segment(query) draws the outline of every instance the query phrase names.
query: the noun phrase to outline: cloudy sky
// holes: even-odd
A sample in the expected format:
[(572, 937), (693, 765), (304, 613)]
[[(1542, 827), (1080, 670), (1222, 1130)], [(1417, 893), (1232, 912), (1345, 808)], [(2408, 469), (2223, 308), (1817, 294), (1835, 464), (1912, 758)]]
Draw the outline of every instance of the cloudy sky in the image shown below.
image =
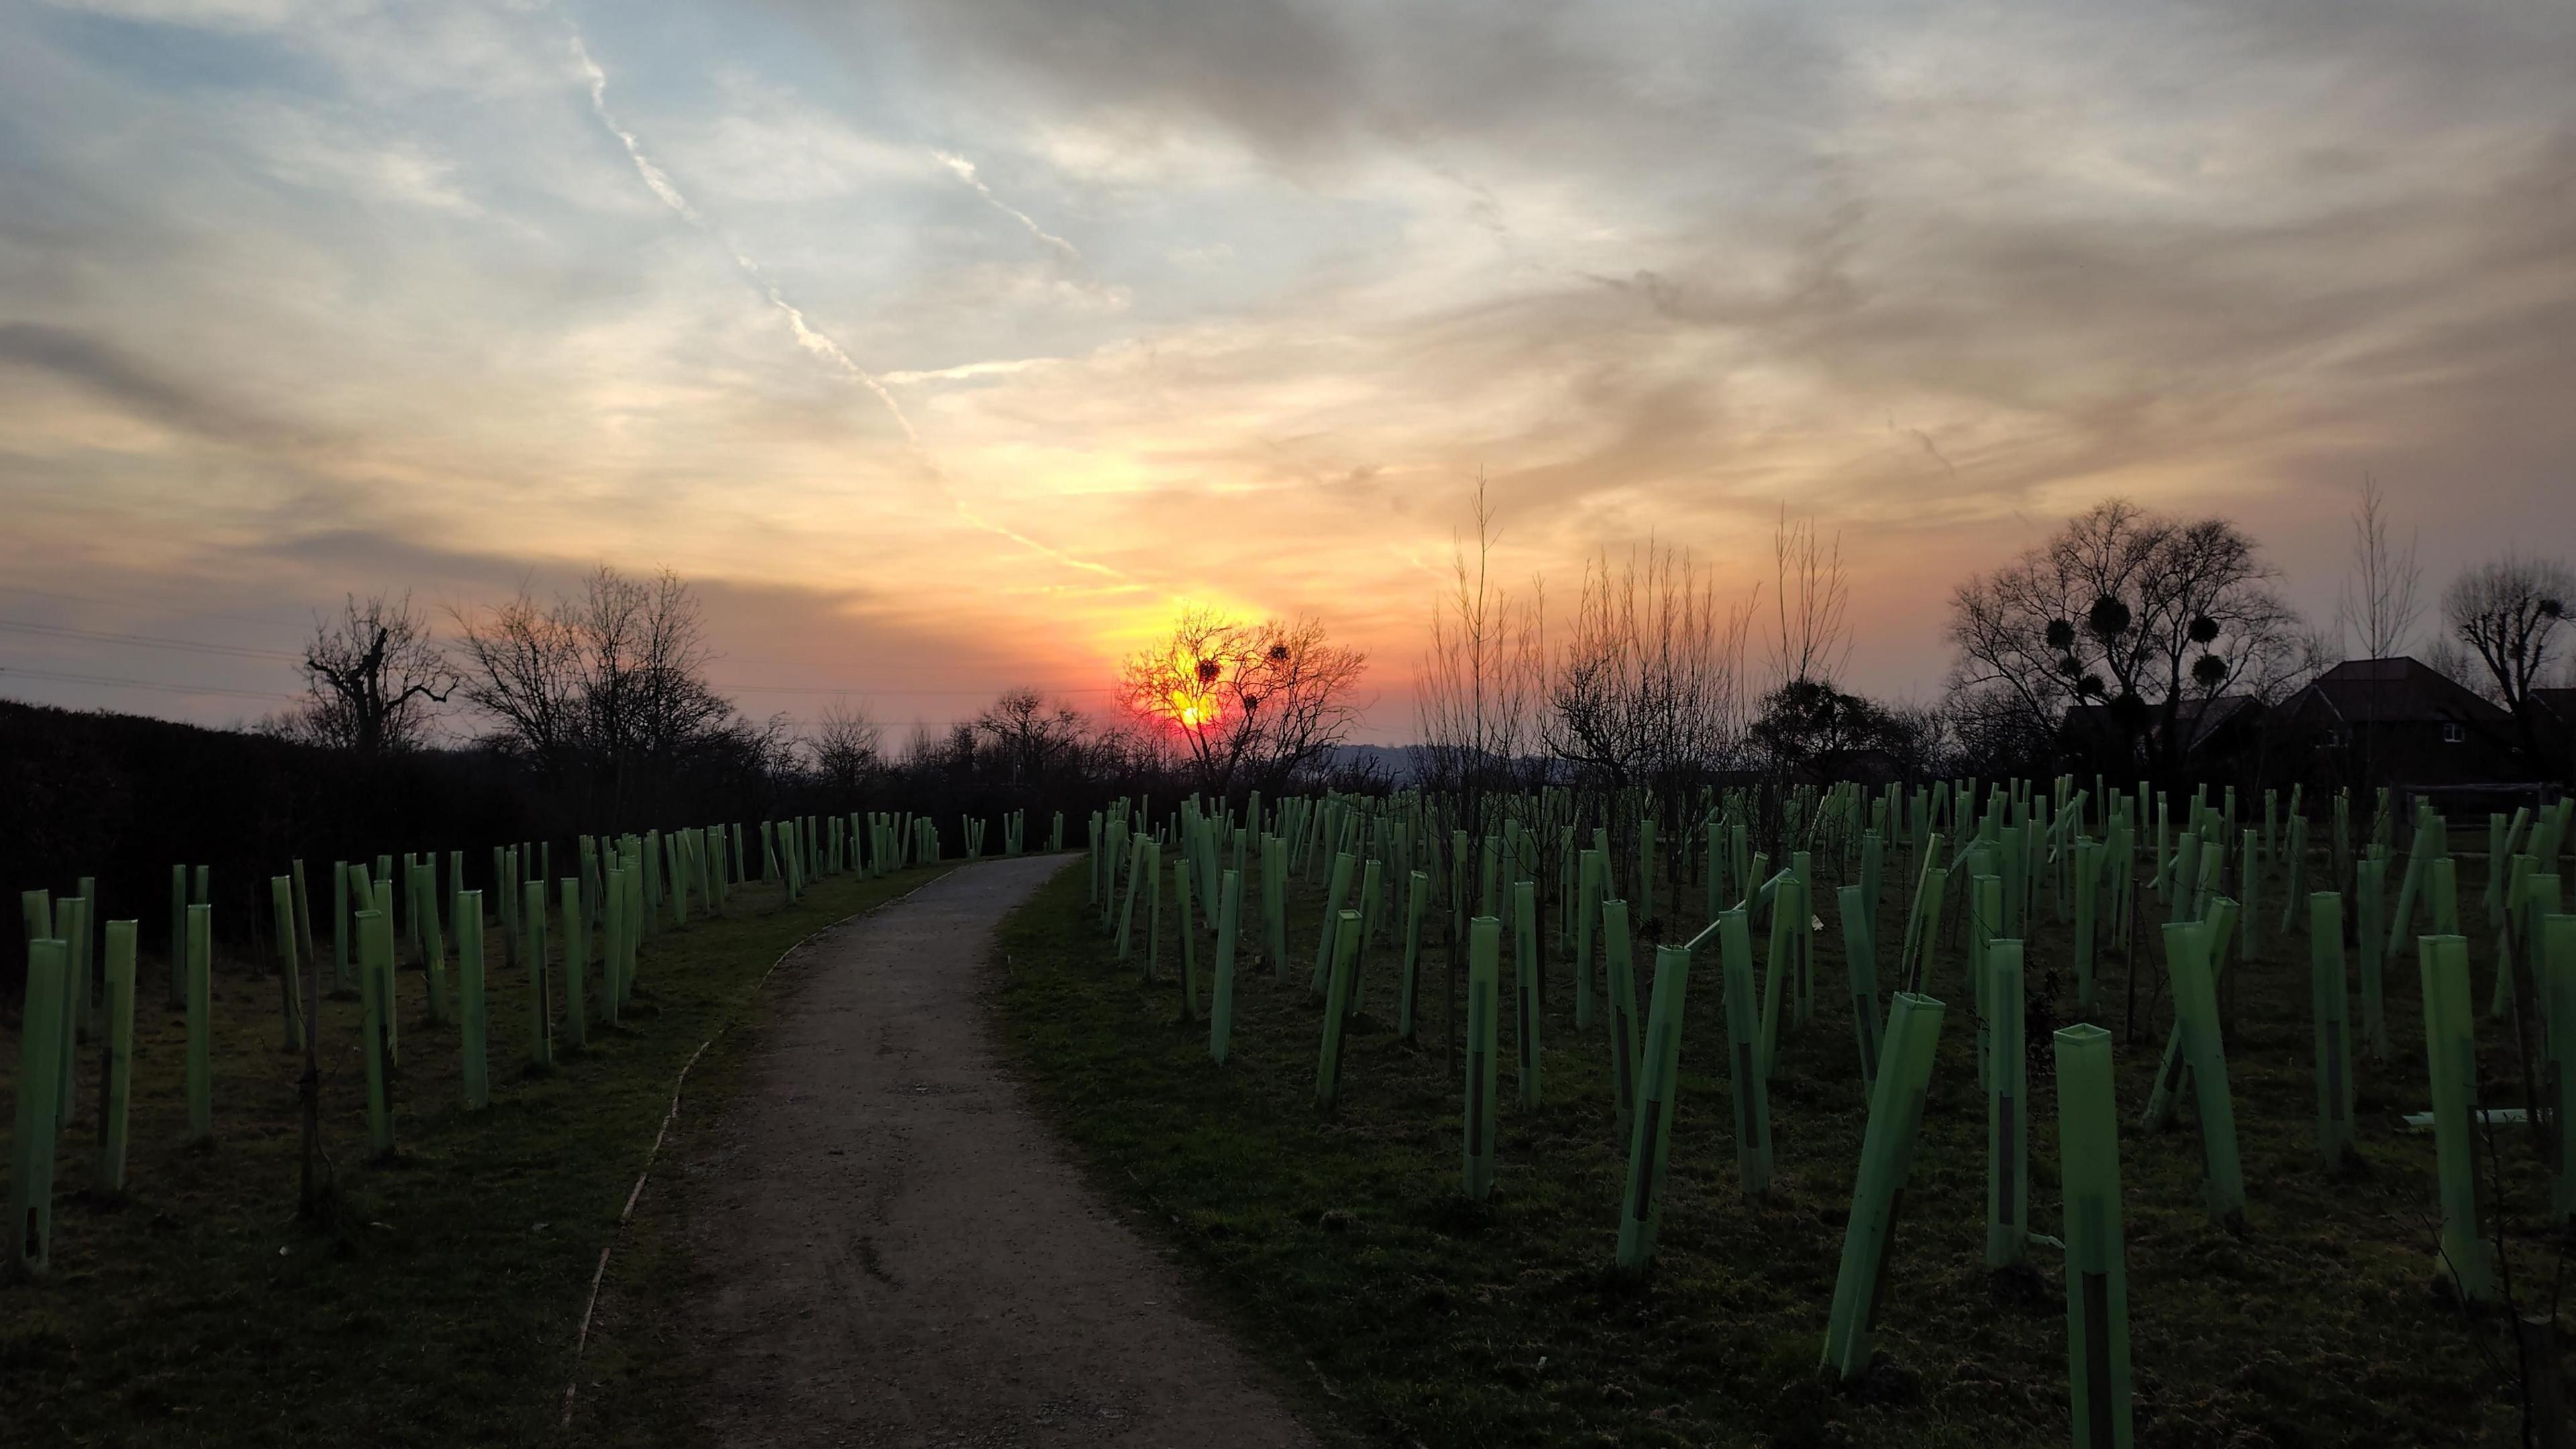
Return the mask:
[(894, 721), (957, 719), (1005, 683), (1091, 691), (1184, 600), (1319, 617), (1375, 657), (1372, 737), (1401, 738), (1433, 591), (1480, 471), (1502, 512), (1504, 566), (1570, 596), (1585, 555), (1657, 538), (1750, 585), (1783, 506), (1840, 535), (1855, 579), (1855, 685), (1925, 699), (1939, 686), (1946, 591), (2105, 494), (2237, 517), (2264, 540), (2296, 602), (2330, 616), (2353, 490), (2376, 475), (2437, 574), (2506, 546), (2576, 555), (2576, 13), (2561, 3), (1766, 4), (935, 0), (378, 5), (365, 0), (0, 0), (0, 695), (228, 722), (282, 705), (301, 628), (347, 590), (405, 589), (439, 610), (563, 583), (599, 561), (696, 579), (745, 705), (808, 715), (837, 692)]

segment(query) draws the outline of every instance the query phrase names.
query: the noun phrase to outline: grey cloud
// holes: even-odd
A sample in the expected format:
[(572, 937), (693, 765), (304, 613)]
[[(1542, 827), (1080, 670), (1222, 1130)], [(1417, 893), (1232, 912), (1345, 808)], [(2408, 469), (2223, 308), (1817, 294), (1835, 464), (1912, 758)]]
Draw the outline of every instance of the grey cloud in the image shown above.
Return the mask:
[(132, 416), (209, 440), (254, 448), (302, 448), (323, 441), (314, 431), (230, 402), (216, 392), (166, 375), (117, 347), (81, 331), (28, 322), (0, 322), (0, 365), (13, 365), (52, 375), (113, 403)]

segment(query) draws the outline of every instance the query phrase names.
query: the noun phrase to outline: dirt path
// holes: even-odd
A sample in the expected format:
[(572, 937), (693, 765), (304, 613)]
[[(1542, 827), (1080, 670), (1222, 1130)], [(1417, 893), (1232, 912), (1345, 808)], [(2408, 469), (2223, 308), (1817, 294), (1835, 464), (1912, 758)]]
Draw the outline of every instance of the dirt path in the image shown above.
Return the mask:
[(1063, 863), (1038, 857), (961, 869), (819, 944), (752, 1057), (750, 1079), (713, 1136), (718, 1145), (690, 1174), (692, 1244), (701, 1281), (717, 1285), (689, 1311), (689, 1333), (713, 1386), (701, 1413), (711, 1441), (731, 1445), (1035, 1446), (1312, 1445), (1238, 1351), (1184, 1305), (1177, 1269), (1136, 1237), (1089, 1189), (1000, 1069), (987, 1021), (992, 928)]

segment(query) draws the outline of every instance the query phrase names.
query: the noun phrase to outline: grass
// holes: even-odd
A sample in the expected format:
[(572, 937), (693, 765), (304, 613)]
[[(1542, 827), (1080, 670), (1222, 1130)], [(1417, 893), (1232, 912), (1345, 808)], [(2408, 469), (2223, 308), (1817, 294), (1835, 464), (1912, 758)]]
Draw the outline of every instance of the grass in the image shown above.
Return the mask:
[[(785, 949), (822, 927), (918, 887), (937, 867), (867, 882), (844, 876), (819, 882), (792, 908), (769, 886), (735, 887), (730, 917), (665, 928), (644, 946), (635, 1005), (621, 1026), (542, 1073), (525, 1071), (528, 1007), (524, 974), (501, 971), (497, 934), (490, 943), (493, 1105), (478, 1115), (463, 1111), (456, 1026), (428, 1026), (420, 973), (403, 971), (395, 1158), (368, 1160), (355, 997), (323, 1003), (323, 1127), (345, 1213), (320, 1229), (296, 1221), (301, 1057), (281, 1050), (275, 978), (241, 962), (221, 962), (213, 990), (215, 1143), (185, 1146), (182, 1020), (164, 1005), (167, 979), (157, 958), (139, 969), (127, 1195), (112, 1202), (91, 1195), (95, 1076), (83, 1080), (81, 1116), (62, 1139), (50, 1277), (0, 1286), (0, 1440), (37, 1444), (224, 1444), (497, 1445), (554, 1441), (573, 1339), (595, 1267), (689, 1055), (728, 1022), (757, 1019), (760, 978)], [(584, 1367), (653, 1388), (638, 1400), (667, 1405), (685, 1393), (686, 1370), (663, 1340), (637, 1335)], [(735, 1080), (741, 1032), (732, 1032), (690, 1076), (691, 1101), (718, 1097)], [(666, 1260), (671, 1246), (646, 1235), (619, 1248), (620, 1281), (637, 1281), (629, 1259)], [(586, 1412), (580, 1428), (598, 1442), (643, 1442)], [(0, 1059), (0, 1082), (15, 1084), (15, 1042)]]
[[(1817, 935), (1817, 1015), (1785, 1035), (1771, 1098), (1778, 1168), (1772, 1194), (1749, 1201), (1736, 1184), (1722, 998), (1713, 952), (1691, 970), (1670, 1186), (1658, 1261), (1643, 1285), (1610, 1274), (1626, 1145), (1613, 1140), (1605, 1037), (1574, 1028), (1565, 968), (1553, 968), (1545, 1027), (1544, 1108), (1515, 1107), (1506, 1009), (1496, 1188), (1484, 1205), (1459, 1194), (1460, 1086), (1442, 1051), (1444, 952), (1425, 949), (1418, 1047), (1391, 1031), (1397, 949), (1369, 957), (1366, 1007), (1346, 1045), (1338, 1113), (1311, 1107), (1320, 1013), (1306, 991), (1322, 903), (1311, 883), (1292, 891), (1287, 982), (1249, 952), (1240, 965), (1232, 1060), (1210, 1064), (1204, 1026), (1181, 1021), (1169, 905), (1160, 982), (1114, 962), (1077, 868), (1049, 885), (1005, 925), (1004, 1036), (1044, 1112), (1086, 1154), (1100, 1185), (1177, 1246), (1254, 1344), (1343, 1431), (1390, 1445), (2020, 1445), (2069, 1441), (2064, 1302), (2058, 1250), (2034, 1243), (2030, 1271), (1997, 1275), (1984, 1268), (1986, 1114), (1958, 945), (1946, 945), (1930, 993), (1950, 1000), (1872, 1371), (1848, 1389), (1817, 1372), (1865, 1118), (1837, 926)], [(2214, 1225), (2202, 1207), (2196, 1117), (2156, 1135), (2137, 1127), (2168, 1023), (2160, 964), (2141, 962), (2135, 1035), (2126, 1030), (2127, 964), (2109, 951), (2095, 1017), (2115, 1033), (2139, 1444), (2512, 1443), (2518, 1416), (2489, 1321), (2472, 1321), (2436, 1269), (2433, 1138), (2398, 1121), (2427, 1102), (2416, 968), (2409, 957), (2386, 972), (2394, 1057), (2360, 1066), (2361, 1165), (2328, 1176), (2316, 1151), (2307, 941), (2267, 931), (2255, 961), (2236, 964), (2226, 1045), (2250, 1205), (2242, 1234)], [(2054, 1091), (2045, 1060), (2049, 1029), (2075, 1019), (2066, 939), (2042, 895), (2029, 948), (2033, 1229), (2058, 1234)], [(2498, 1132), (2518, 1281), (2547, 1305), (2559, 1244), (2537, 1217), (2547, 1179), (2520, 1130)], [(2482, 934), (2473, 945), (2487, 1101), (2510, 1104), (2503, 1026), (2484, 1017), (2492, 951)], [(1881, 939), (1897, 940), (1907, 892), (1891, 867)], [(2462, 858), (2461, 900), (2475, 920), (2482, 863)], [(2272, 925), (2285, 886), (2265, 881)], [(2141, 919), (2164, 918), (2143, 889)]]

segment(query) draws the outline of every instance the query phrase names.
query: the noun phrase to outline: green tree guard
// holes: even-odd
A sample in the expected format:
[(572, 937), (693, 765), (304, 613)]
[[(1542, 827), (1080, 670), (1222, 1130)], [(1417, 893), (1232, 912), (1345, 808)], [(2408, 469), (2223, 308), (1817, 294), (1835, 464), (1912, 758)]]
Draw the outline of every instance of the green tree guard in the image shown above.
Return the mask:
[(2089, 836), (2079, 837), (2073, 846), (2075, 886), (2074, 897), (2073, 957), (2077, 980), (2079, 1012), (2091, 1013), (2095, 1004), (2095, 985), (2098, 893), (2103, 864), (2102, 848)]
[(68, 949), (60, 939), (29, 939), (12, 1144), (8, 1231), (11, 1266), (30, 1277), (48, 1270), (55, 1157), (62, 1112), (60, 1095), (64, 1059), (72, 1045), (61, 1028), (66, 1015)]
[(1796, 886), (1796, 906), (1791, 918), (1791, 944), (1794, 981), (1795, 1024), (1803, 1029), (1812, 1019), (1814, 1004), (1814, 973), (1813, 966), (1814, 932), (1812, 854), (1806, 850), (1791, 853), (1790, 877)]
[(174, 864), (171, 869), (168, 966), (169, 972), (169, 1005), (174, 1009), (185, 1009), (186, 915), (188, 903), (188, 871), (186, 865)]
[[(2141, 1126), (2148, 1132), (2161, 1131), (2172, 1124), (2191, 1065), (2184, 1048), (2182, 1024), (2178, 1020), (2170, 1030)], [(2235, 904), (2230, 898), (2220, 897), (2210, 902), (2208, 917), (2202, 922), (2212, 977), (2224, 980), (2226, 945), (2231, 941)]]
[(2172, 922), (2163, 928), (2182, 1052), (2191, 1072), (2193, 1095), (2199, 1110), (2205, 1173), (2205, 1199), (2212, 1217), (2225, 1225), (2242, 1219), (2245, 1197), (2219, 1021), (2215, 980), (2211, 960), (2211, 933), (2206, 923)]
[(1625, 901), (1601, 902), (1608, 1024), (1611, 1047), (1610, 1059), (1614, 1092), (1614, 1129), (1619, 1139), (1630, 1137), (1638, 1084), (1640, 1043), (1633, 964), (1633, 947)]
[(2199, 914), (2197, 883), (2201, 874), (2201, 839), (2197, 831), (2186, 831), (2179, 839), (2173, 865), (2174, 887), (2171, 896), (2169, 921), (2185, 921), (2195, 919)]
[(2319, 1139), (2323, 1164), (2330, 1171), (2342, 1165), (2354, 1147), (2354, 1086), (2350, 1070), (2351, 1054), (2348, 995), (2342, 944), (2342, 898), (2339, 892), (2327, 891), (2309, 895), (2309, 932), (2313, 987)]
[(185, 1062), (189, 1141), (193, 1144), (211, 1141), (211, 905), (192, 903), (186, 907), (185, 985), (186, 1039)]
[(2028, 1236), (2028, 1120), (2027, 1060), (2025, 1050), (2024, 942), (1999, 938), (1988, 945), (1986, 968), (1992, 1064), (1987, 1086), (1989, 1131), (1987, 1267), (1996, 1270), (2025, 1262)]
[(435, 1026), (447, 1021), (448, 984), (447, 980), (445, 931), (438, 905), (435, 856), (426, 857), (419, 873), (419, 884), (414, 916), (423, 960), (428, 1021)]
[(1175, 911), (1182, 957), (1182, 1001), (1184, 1022), (1198, 1022), (1199, 981), (1195, 941), (1196, 920), (1193, 913), (1192, 890), (1193, 865), (1186, 852), (1174, 861)]
[(383, 1011), (385, 1054), (389, 1064), (398, 1067), (400, 1027), (398, 1007), (399, 995), (395, 956), (392, 944), (395, 918), (394, 905), (395, 892), (392, 879), (388, 876), (374, 883), (370, 907), (383, 916), (386, 923), (387, 947), (380, 963), (382, 978), (380, 988)]
[(1265, 945), (1276, 978), (1282, 986), (1288, 983), (1291, 969), (1285, 938), (1287, 853), (1285, 844), (1279, 835), (1266, 836), (1262, 860)]
[(551, 985), (547, 957), (545, 893), (542, 880), (530, 880), (522, 884), (519, 916), (523, 937), (521, 954), (527, 970), (529, 1011), (529, 1064), (540, 1069), (551, 1069), (553, 1062)]
[(1351, 967), (1352, 981), (1346, 1005), (1346, 1013), (1355, 1016), (1361, 1011), (1365, 989), (1367, 960), (1370, 946), (1384, 913), (1379, 904), (1385, 885), (1382, 862), (1373, 857), (1366, 861), (1363, 870), (1363, 885), (1359, 907), (1362, 912), (1362, 926), (1358, 956)]
[(1594, 926), (1601, 913), (1602, 859), (1597, 850), (1585, 849), (1577, 855), (1575, 919), (1573, 923), (1576, 1024), (1578, 1028), (1589, 1028), (1592, 1014), (1591, 989)]
[(2540, 918), (2533, 971), (2544, 1001), (2547, 1032), (2546, 1099), (2551, 1107), (2556, 1169), (2552, 1195), (2552, 1212), (2561, 1224), (2576, 1219), (2576, 915), (2551, 913)]
[(1229, 868), (1221, 872), (1221, 896), (1216, 939), (1210, 1017), (1210, 1054), (1213, 1061), (1222, 1066), (1230, 1051), (1237, 936), (1241, 896), (1241, 870)]
[(1150, 839), (1146, 843), (1142, 872), (1146, 899), (1145, 950), (1140, 962), (1140, 980), (1150, 983), (1156, 978), (1159, 961), (1159, 930), (1162, 900), (1161, 879), (1162, 850), (1160, 839)]
[(1322, 1040), (1315, 1077), (1315, 1104), (1319, 1110), (1331, 1112), (1337, 1104), (1347, 1000), (1352, 974), (1357, 962), (1362, 917), (1356, 909), (1345, 909), (1337, 917), (1326, 998)]
[(391, 918), (379, 909), (358, 911), (353, 919), (358, 938), (362, 1001), (363, 1050), (371, 1153), (380, 1158), (392, 1155), (395, 1145), (390, 1096), (390, 1028), (394, 1013), (388, 988), (393, 978), (394, 943)]
[(457, 893), (455, 908), (458, 936), (459, 1010), (461, 1049), (461, 1078), (467, 1110), (481, 1110), (488, 1105), (488, 1000), (484, 950), (483, 891), (469, 890)]
[(1331, 967), (1338, 938), (1337, 924), (1350, 890), (1355, 861), (1349, 852), (1337, 852), (1333, 859), (1324, 917), (1319, 927), (1318, 945), (1310, 987), (1310, 996), (1321, 998), (1327, 991), (1327, 974)]
[(103, 966), (104, 1005), (101, 1103), (98, 1129), (99, 1151), (97, 1184), (100, 1191), (113, 1196), (124, 1192), (128, 1134), (138, 921), (108, 921), (105, 930)]
[(2388, 860), (2383, 856), (2371, 856), (2354, 864), (2354, 894), (2357, 917), (2356, 936), (2362, 1011), (2361, 1036), (2372, 1060), (2385, 1062), (2395, 1053), (2389, 1037), (2384, 1006), (2385, 914), (2385, 877)]
[(1854, 1024), (1864, 1095), (1874, 1081), (1879, 1051), (1880, 1012), (1874, 948), (1866, 913), (1865, 887), (1858, 885), (1841, 886), (1836, 893), (1854, 1013)]
[(1481, 1202), (1489, 1196), (1493, 1182), (1496, 1127), (1495, 1099), (1498, 1077), (1500, 919), (1482, 914), (1469, 922), (1464, 1123), (1464, 1152), (1461, 1187), (1468, 1199)]
[(1121, 964), (1130, 959), (1132, 944), (1131, 932), (1141, 876), (1150, 842), (1142, 831), (1131, 834), (1124, 861), (1126, 887), (1119, 910), (1117, 936), (1118, 944), (1116, 958)]
[[(1906, 989), (1921, 995), (1933, 984), (1933, 969), (1937, 962), (1937, 948), (1943, 899), (1946, 893), (1947, 869), (1927, 864), (1921, 874), (1914, 911), (1910, 919), (1908, 938), (1912, 946), (1912, 967)], [(1937, 853), (1941, 837), (1931, 836), (1931, 848)]]
[(2002, 931), (2005, 892), (2002, 877), (1981, 873), (1972, 877), (1971, 924), (1968, 970), (1976, 1019), (1976, 1053), (1980, 1090), (1987, 1088), (1992, 1076), (1992, 1027), (1989, 1018), (1991, 993), (1986, 972), (1992, 943)]
[(2456, 862), (2445, 854), (2434, 859), (2427, 868), (2427, 889), (2434, 935), (2462, 935), (2456, 880)]
[(577, 1049), (586, 1045), (588, 1033), (586, 992), (589, 949), (589, 925), (583, 910), (581, 882), (577, 876), (560, 879), (558, 886), (562, 928), (564, 981), (564, 1034), (567, 1045)]
[[(30, 933), (29, 949), (37, 938), (61, 941), (64, 950), (63, 983), (57, 995), (56, 1028), (60, 1034), (60, 1050), (55, 1054), (57, 1076), (51, 1119), (58, 1133), (67, 1129), (76, 1111), (76, 1074), (79, 1004), (75, 994), (83, 980), (76, 966), (78, 952), (75, 944), (86, 930), (86, 900), (74, 894), (55, 904), (41, 930)], [(41, 891), (30, 893), (41, 900), (47, 895)]]
[(1524, 880), (1513, 882), (1512, 894), (1514, 951), (1518, 1010), (1517, 1025), (1518, 1102), (1523, 1109), (1537, 1110), (1542, 1104), (1543, 1053), (1541, 1039), (1543, 1004), (1540, 995), (1534, 883)]
[(1944, 1004), (1909, 991), (1892, 996), (1885, 1049), (1871, 1103), (1852, 1206), (1848, 1218), (1822, 1360), (1846, 1382), (1860, 1374), (1872, 1359), (1874, 1332), (1885, 1290), (1894, 1232), (1909, 1179)]
[(283, 1049), (292, 1052), (301, 1048), (301, 1006), (293, 925), (292, 884), (290, 877), (281, 875), (271, 878), (272, 914), (277, 936), (276, 948), (283, 1028)]
[(326, 880), (332, 902), (334, 949), (333, 987), (336, 992), (348, 989), (352, 962), (354, 938), (351, 930), (348, 887), (350, 864), (342, 860), (334, 862), (332, 874)]
[(1773, 886), (1769, 922), (1768, 945), (1761, 1013), (1760, 1069), (1766, 1081), (1775, 1072), (1777, 1064), (1781, 999), (1785, 990), (1793, 989), (1790, 975), (1794, 946), (1791, 937), (1793, 927), (1802, 927), (1805, 908), (1793, 876), (1783, 874)]
[(2071, 1405), (2076, 1449), (2128, 1449), (2132, 1443), (2133, 1415), (2111, 1033), (2092, 1025), (2077, 1025), (2054, 1032), (2066, 1267)]
[(95, 1042), (99, 1037), (94, 996), (94, 983), (97, 964), (93, 957), (93, 942), (98, 933), (98, 899), (95, 877), (82, 875), (79, 880), (79, 929), (64, 927), (58, 933), (67, 943), (67, 981), (75, 1026), (74, 1042)]
[(1411, 1043), (1415, 1038), (1415, 1009), (1418, 992), (1417, 975), (1424, 921), (1430, 893), (1430, 875), (1416, 868), (1408, 873), (1404, 947), (1400, 973), (1397, 1032), (1399, 1040)]
[(1748, 911), (1739, 908), (1721, 912), (1716, 921), (1720, 945), (1723, 992), (1729, 1035), (1729, 1076), (1736, 1117), (1736, 1152), (1741, 1190), (1750, 1197), (1766, 1194), (1772, 1177), (1772, 1143), (1767, 1102), (1767, 1079), (1761, 1069), (1759, 1057), (1760, 1015), (1757, 1003)]
[(1686, 947), (1659, 946), (1653, 992), (1646, 1029), (1635, 1119), (1631, 1125), (1629, 1163), (1616, 1258), (1618, 1269), (1629, 1274), (1642, 1273), (1652, 1260), (1659, 1231), (1668, 1169), (1672, 1117), (1677, 1107), (1680, 1041), (1690, 952)]
[(2436, 934), (2419, 937), (2419, 959), (2425, 1018), (2427, 1061), (2436, 1140), (2441, 1223), (2440, 1250), (2464, 1300), (2483, 1303), (2495, 1298), (2494, 1265), (2482, 1223), (2476, 1171), (2478, 1094), (2466, 937), (2456, 934)]

